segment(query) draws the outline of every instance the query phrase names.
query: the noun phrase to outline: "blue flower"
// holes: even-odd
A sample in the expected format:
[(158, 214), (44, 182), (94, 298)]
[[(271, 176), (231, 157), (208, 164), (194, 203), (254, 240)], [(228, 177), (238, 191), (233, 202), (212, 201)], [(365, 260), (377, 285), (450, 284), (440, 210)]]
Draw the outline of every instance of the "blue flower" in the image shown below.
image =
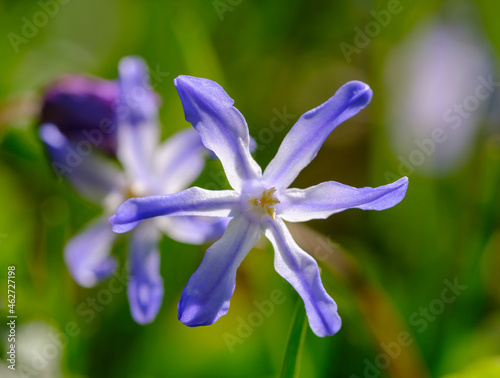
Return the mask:
[(175, 81), (187, 119), (198, 132), (204, 145), (215, 153), (221, 161), (232, 190), (211, 191), (195, 187), (173, 194), (130, 199), (120, 205), (111, 220), (115, 232), (126, 232), (139, 225), (143, 220), (158, 216), (175, 216), (198, 215), (217, 217), (232, 217), (223, 236), (208, 249), (200, 266), (191, 277), (183, 291), (178, 307), (179, 319), (187, 326), (199, 326), (212, 324), (228, 311), (230, 299), (235, 288), (236, 270), (246, 255), (259, 240), (262, 231), (275, 248), (275, 270), (290, 283), (303, 299), (310, 326), (314, 333), (321, 337), (334, 334), (340, 329), (341, 323), (336, 304), (323, 287), (316, 261), (296, 244), (283, 221), (301, 222), (313, 219), (324, 219), (335, 213), (351, 208), (367, 210), (382, 210), (394, 206), (404, 198), (408, 183), (406, 176), (391, 184), (375, 188), (355, 188), (331, 181), (305, 189), (289, 189), (299, 172), (311, 162), (330, 133), (338, 124), (353, 116), (368, 104), (372, 96), (372, 90), (365, 84), (357, 81), (349, 82), (339, 89), (337, 93), (323, 104), (301, 116), (285, 138), (276, 155), (263, 173), (250, 154), (248, 127), (241, 113), (233, 106), (234, 102), (217, 83), (206, 79), (184, 76), (180, 76)]
[[(151, 195), (159, 193), (173, 193), (188, 187), (199, 175), (203, 169), (208, 151), (202, 144), (197, 132), (192, 129), (182, 130), (163, 143), (159, 145), (158, 97), (151, 88), (146, 65), (139, 57), (126, 57), (119, 63), (119, 81), (111, 83), (95, 82), (84, 91), (73, 88), (82, 88), (82, 79), (77, 77), (68, 78), (65, 89), (59, 87), (57, 95), (49, 92), (44, 109), (52, 108), (49, 118), (45, 112), (39, 133), (46, 146), (54, 168), (64, 175), (83, 196), (104, 207), (104, 214), (88, 225), (65, 245), (64, 255), (66, 263), (75, 281), (82, 286), (90, 287), (113, 274), (118, 264), (111, 254), (111, 249), (116, 237), (107, 219), (121, 202), (131, 197)], [(200, 217), (187, 216), (149, 220), (136, 229), (131, 237), (129, 248), (128, 267), (129, 271), (128, 294), (132, 316), (140, 324), (149, 323), (154, 319), (161, 305), (163, 294), (163, 282), (159, 273), (160, 261), (158, 245), (162, 231), (175, 240), (193, 244), (198, 244), (221, 237), (228, 220)], [(116, 134), (116, 155), (123, 169), (92, 147), (98, 147), (107, 134)], [(104, 98), (96, 94), (96, 86), (116, 86), (115, 98)]]

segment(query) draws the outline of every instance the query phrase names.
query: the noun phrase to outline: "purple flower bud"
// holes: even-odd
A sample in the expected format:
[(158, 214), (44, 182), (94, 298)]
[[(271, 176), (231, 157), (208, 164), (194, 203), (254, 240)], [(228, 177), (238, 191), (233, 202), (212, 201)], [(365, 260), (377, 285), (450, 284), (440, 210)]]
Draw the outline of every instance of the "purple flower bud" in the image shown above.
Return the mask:
[(70, 140), (76, 142), (88, 139), (97, 132), (103, 136), (95, 147), (113, 155), (116, 155), (116, 122), (114, 108), (119, 95), (119, 86), (117, 82), (76, 75), (69, 75), (61, 78), (52, 84), (46, 89), (41, 113), (41, 124), (50, 123), (56, 125), (63, 134)]

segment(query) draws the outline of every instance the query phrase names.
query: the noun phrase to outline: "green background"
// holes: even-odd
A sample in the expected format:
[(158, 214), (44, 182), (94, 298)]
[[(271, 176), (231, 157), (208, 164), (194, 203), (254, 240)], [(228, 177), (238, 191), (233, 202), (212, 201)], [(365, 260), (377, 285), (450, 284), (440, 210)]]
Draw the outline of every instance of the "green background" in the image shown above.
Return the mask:
[[(188, 125), (172, 80), (181, 74), (203, 77), (220, 82), (245, 117), (251, 133), (260, 147), (254, 155), (263, 168), (271, 160), (287, 131), (301, 114), (325, 101), (347, 80), (363, 80), (374, 89), (374, 100), (364, 111), (335, 130), (311, 165), (304, 170), (293, 186), (306, 187), (331, 179), (356, 187), (386, 185), (385, 171), (398, 172), (399, 161), (389, 142), (391, 136), (385, 120), (389, 104), (383, 79), (388, 52), (421, 22), (432, 15), (444, 17), (466, 2), (400, 1), (401, 11), (348, 63), (339, 45), (353, 42), (357, 27), (363, 29), (373, 18), (372, 13), (387, 9), (388, 2), (363, 0), (342, 1), (262, 0), (181, 1), (67, 0), (32, 37), (16, 47), (10, 43), (9, 32), (21, 35), (24, 22), (43, 9), (38, 1), (2, 1), (0, 7), (0, 281), (6, 288), (7, 266), (16, 265), (18, 332), (30, 324), (49, 324), (53, 331), (41, 331), (41, 338), (52, 332), (66, 335), (54, 358), (47, 359), (54, 370), (42, 369), (34, 377), (275, 377), (280, 373), (298, 295), (273, 271), (273, 249), (264, 241), (249, 254), (238, 271), (237, 284), (228, 314), (211, 327), (187, 328), (177, 320), (177, 304), (183, 287), (199, 264), (207, 247), (184, 245), (164, 237), (161, 243), (161, 272), (166, 286), (163, 305), (154, 323), (142, 327), (131, 320), (124, 286), (101, 310), (81, 315), (88, 298), (96, 298), (109, 288), (109, 280), (90, 290), (76, 286), (66, 269), (62, 256), (64, 243), (101, 210), (77, 195), (67, 183), (56, 180), (36, 132), (39, 101), (45, 85), (62, 73), (83, 72), (111, 79), (117, 78), (117, 63), (124, 55), (142, 55), (152, 70), (169, 73), (155, 88), (163, 98), (160, 114), (164, 139)], [(325, 288), (337, 302), (344, 326), (334, 337), (318, 338), (307, 328), (299, 377), (500, 377), (500, 199), (500, 126), (483, 118), (478, 125), (473, 154), (459, 168), (436, 177), (412, 172), (406, 198), (394, 208), (383, 212), (345, 211), (325, 220), (311, 221), (306, 225), (321, 234), (304, 238), (310, 252), (323, 247), (339, 258), (320, 261)], [(470, 18), (489, 41), (495, 71), (499, 71), (495, 59), (500, 44), (499, 5), (489, 0), (470, 2)], [(240, 323), (257, 310), (254, 302), (269, 300), (274, 290), (279, 290), (285, 299), (249, 334), (238, 333)], [(468, 286), (437, 315), (426, 318), (418, 312), (440, 299), (446, 280)], [(367, 365), (383, 362), (384, 345), (393, 347), (400, 337), (408, 342), (386, 366), (370, 373)], [(266, 135), (275, 111), (284, 109), (295, 117), (281, 130)], [(219, 163), (211, 160), (197, 184), (202, 186), (222, 170)], [(114, 250), (123, 270), (127, 235), (121, 236)], [(37, 344), (27, 335), (23, 345), (29, 351)], [(242, 341), (228, 348), (227, 333)], [(6, 314), (6, 291), (2, 288), (2, 314)], [(5, 351), (6, 336), (2, 332), (1, 351)]]

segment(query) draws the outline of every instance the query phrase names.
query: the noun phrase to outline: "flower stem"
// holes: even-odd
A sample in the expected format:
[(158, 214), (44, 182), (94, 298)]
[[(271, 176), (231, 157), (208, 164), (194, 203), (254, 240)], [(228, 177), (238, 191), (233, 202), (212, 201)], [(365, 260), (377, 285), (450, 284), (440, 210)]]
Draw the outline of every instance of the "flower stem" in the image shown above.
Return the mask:
[(297, 378), (299, 375), (303, 348), (307, 327), (307, 323), (304, 306), (301, 300), (297, 298), (297, 303), (295, 308), (293, 321), (287, 344), (280, 378)]

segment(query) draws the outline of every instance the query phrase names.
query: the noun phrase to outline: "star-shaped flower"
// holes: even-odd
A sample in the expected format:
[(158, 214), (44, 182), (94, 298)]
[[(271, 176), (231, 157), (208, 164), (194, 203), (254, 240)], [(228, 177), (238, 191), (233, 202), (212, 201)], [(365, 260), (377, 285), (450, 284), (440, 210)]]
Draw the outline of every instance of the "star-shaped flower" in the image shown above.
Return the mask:
[[(150, 86), (147, 67), (141, 58), (127, 56), (119, 63), (119, 81), (112, 82), (75, 76), (69, 77), (48, 91), (39, 132), (57, 173), (68, 179), (83, 196), (105, 208), (103, 216), (92, 222), (66, 244), (64, 252), (66, 263), (75, 281), (82, 286), (90, 287), (115, 273), (117, 262), (110, 252), (116, 237), (107, 219), (121, 202), (131, 197), (176, 192), (187, 187), (197, 178), (203, 169), (208, 151), (202, 144), (197, 132), (191, 128), (180, 131), (161, 144), (159, 143), (158, 98)], [(163, 296), (163, 281), (160, 275), (160, 257), (158, 246), (162, 231), (177, 241), (193, 244), (199, 244), (221, 237), (228, 220), (187, 216), (150, 220), (136, 229), (131, 237), (128, 260), (129, 278), (127, 289), (132, 316), (140, 324), (152, 322), (160, 308)], [(97, 150), (102, 147), (109, 153), (115, 151), (123, 169), (119, 168), (114, 162), (99, 155)]]
[(293, 127), (283, 141), (276, 155), (263, 173), (250, 154), (248, 127), (241, 113), (233, 106), (234, 102), (216, 82), (205, 79), (180, 75), (175, 81), (187, 119), (198, 132), (204, 145), (215, 153), (221, 161), (232, 190), (211, 191), (195, 187), (173, 194), (129, 199), (120, 206), (111, 220), (115, 232), (127, 232), (146, 219), (159, 216), (203, 215), (217, 217), (232, 217), (223, 236), (208, 249), (200, 266), (191, 277), (183, 291), (178, 307), (179, 319), (187, 326), (210, 325), (228, 311), (230, 299), (235, 288), (236, 271), (245, 256), (260, 239), (262, 231), (275, 248), (275, 270), (291, 284), (303, 299), (310, 326), (317, 336), (333, 335), (340, 329), (341, 323), (336, 304), (323, 287), (316, 261), (296, 244), (283, 221), (301, 222), (313, 219), (324, 219), (335, 213), (351, 208), (370, 210), (382, 210), (394, 206), (404, 198), (408, 183), (406, 176), (391, 184), (375, 188), (355, 188), (331, 181), (305, 189), (289, 188), (301, 170), (311, 162), (332, 130), (343, 121), (353, 116), (368, 104), (372, 96), (372, 90), (365, 84), (357, 81), (349, 82), (339, 89), (336, 94), (320, 106), (305, 113)]

